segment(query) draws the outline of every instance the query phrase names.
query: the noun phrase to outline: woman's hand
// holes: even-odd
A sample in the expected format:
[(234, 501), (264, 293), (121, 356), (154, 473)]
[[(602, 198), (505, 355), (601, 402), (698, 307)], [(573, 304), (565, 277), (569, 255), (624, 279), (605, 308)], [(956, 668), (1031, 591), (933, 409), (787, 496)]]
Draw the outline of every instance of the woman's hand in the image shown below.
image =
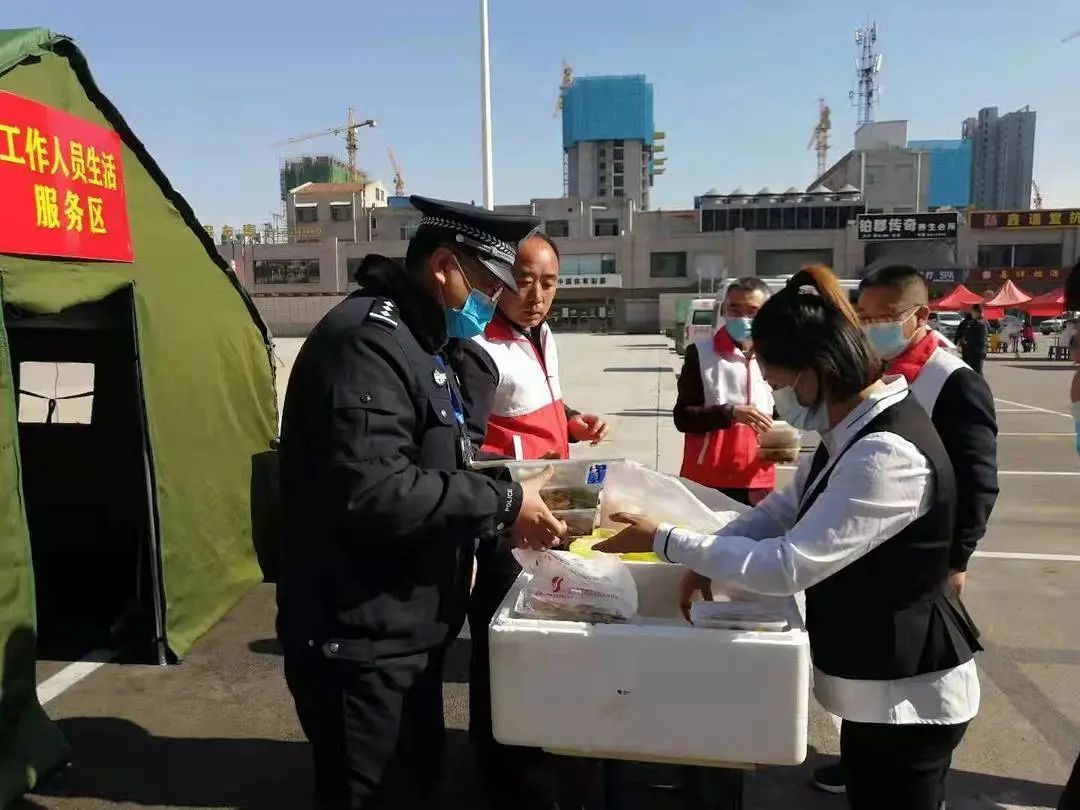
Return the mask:
[(693, 571), (687, 571), (680, 582), (679, 591), (679, 599), (680, 609), (686, 621), (690, 623), (690, 608), (696, 594), (701, 593), (703, 599), (707, 601), (713, 601), (710, 579)]
[(628, 527), (611, 537), (594, 546), (592, 550), (608, 553), (629, 553), (652, 552), (654, 537), (659, 526), (658, 522), (645, 516), (619, 512), (611, 515), (611, 519), (617, 522), (628, 524)]

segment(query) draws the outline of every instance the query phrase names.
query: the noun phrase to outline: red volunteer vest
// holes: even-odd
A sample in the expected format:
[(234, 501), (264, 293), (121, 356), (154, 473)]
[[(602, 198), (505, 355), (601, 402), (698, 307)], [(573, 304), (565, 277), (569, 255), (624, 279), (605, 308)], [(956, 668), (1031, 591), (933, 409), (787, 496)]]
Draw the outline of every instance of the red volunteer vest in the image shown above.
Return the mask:
[[(728, 428), (704, 434), (685, 434), (683, 460), (680, 475), (703, 485), (719, 488), (772, 489), (775, 485), (775, 464), (757, 459), (759, 445), (756, 433), (747, 425), (733, 424)], [(739, 403), (753, 404), (760, 410), (771, 415), (774, 407), (771, 389), (764, 379), (756, 360), (746, 357), (724, 329), (719, 329), (713, 338), (695, 343), (697, 350), (706, 406)]]
[(482, 346), (494, 362), (498, 372), (498, 382), (482, 450), (514, 458), (515, 454), (515, 436), (520, 444), (523, 460), (537, 459), (549, 453), (556, 453), (559, 458), (569, 458), (568, 428), (559, 380), (557, 351), (552, 333), (546, 323), (541, 325), (541, 354), (527, 337), (508, 323), (500, 314), (487, 327), (484, 334), (472, 339)]

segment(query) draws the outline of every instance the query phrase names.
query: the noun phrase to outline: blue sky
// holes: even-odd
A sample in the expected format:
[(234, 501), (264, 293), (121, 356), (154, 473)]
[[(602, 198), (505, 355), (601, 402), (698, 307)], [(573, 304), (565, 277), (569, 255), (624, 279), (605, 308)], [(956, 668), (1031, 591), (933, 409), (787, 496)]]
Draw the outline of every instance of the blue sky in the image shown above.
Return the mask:
[[(877, 120), (908, 118), (912, 139), (959, 137), (960, 121), (983, 106), (998, 106), (1002, 112), (1029, 105), (1038, 112), (1035, 171), (1047, 206), (1080, 205), (1080, 39), (1061, 44), (1063, 35), (1080, 28), (1080, 5), (1073, 0), (1014, 3), (960, 0), (889, 2), (762, 0), (491, 0), (495, 191), (497, 204), (561, 193), (561, 128), (553, 113), (563, 58), (580, 74), (645, 73), (654, 86), (657, 128), (667, 133), (667, 173), (657, 179), (653, 203), (662, 208), (685, 208), (703, 190), (800, 186), (814, 179), (814, 155), (806, 149), (822, 94), (834, 110), (830, 162), (851, 146), (855, 116), (847, 97), (853, 83), (854, 27), (872, 18), (880, 24), (884, 90)], [(481, 198), (478, 17), (477, 0), (398, 0), (394, 2), (244, 0), (161, 2), (40, 0), (0, 9), (2, 27), (46, 26), (73, 36), (87, 54), (97, 79), (206, 223), (237, 225), (268, 220), (278, 201), (276, 141), (341, 123), (350, 104), (380, 128), (361, 130), (360, 164), (389, 184), (388, 144), (401, 160), (409, 192), (469, 200)], [(333, 137), (308, 143), (310, 151), (345, 151)]]

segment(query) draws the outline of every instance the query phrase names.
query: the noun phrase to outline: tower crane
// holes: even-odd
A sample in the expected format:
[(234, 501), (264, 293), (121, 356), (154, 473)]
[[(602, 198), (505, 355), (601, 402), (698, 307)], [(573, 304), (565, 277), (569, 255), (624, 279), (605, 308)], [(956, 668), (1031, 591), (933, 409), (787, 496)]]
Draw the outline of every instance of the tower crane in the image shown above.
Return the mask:
[(273, 144), (277, 147), (289, 145), (330, 135), (345, 135), (345, 139), (350, 179), (355, 181), (360, 175), (357, 166), (358, 138), (357, 132), (360, 128), (377, 126), (377, 122), (373, 119), (367, 119), (363, 121), (356, 121), (354, 109), (350, 107), (347, 112), (347, 120), (346, 124), (290, 138)]
[(405, 183), (400, 165), (392, 149), (388, 147), (387, 152), (390, 162), (394, 171), (393, 182), (396, 196), (400, 197), (405, 195)]
[(558, 117), (563, 108), (563, 92), (572, 84), (573, 78), (573, 71), (571, 66), (564, 60), (562, 63), (562, 80), (559, 89), (559, 94), (555, 106), (553, 117)]
[(819, 120), (813, 131), (811, 138), (806, 149), (816, 148), (817, 166), (817, 177), (819, 178), (825, 173), (827, 166), (827, 155), (829, 144), (828, 140), (831, 127), (831, 112), (822, 96), (819, 100)]
[(1041, 210), (1043, 207), (1043, 200), (1040, 189), (1036, 181), (1033, 178), (1032, 183), (1032, 190), (1033, 194), (1032, 199), (1032, 208), (1036, 210)]

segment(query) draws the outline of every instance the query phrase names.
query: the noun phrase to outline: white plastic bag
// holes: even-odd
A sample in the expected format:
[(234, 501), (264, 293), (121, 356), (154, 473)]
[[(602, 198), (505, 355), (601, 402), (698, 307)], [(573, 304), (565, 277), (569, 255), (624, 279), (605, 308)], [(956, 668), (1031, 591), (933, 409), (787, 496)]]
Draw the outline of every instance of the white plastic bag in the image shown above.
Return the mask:
[(516, 548), (512, 553), (529, 577), (514, 611), (521, 615), (577, 621), (609, 622), (629, 620), (638, 612), (638, 598), (636, 584), (625, 563), (615, 555), (603, 555), (593, 558), (584, 558), (570, 552), (553, 550), (537, 551)]
[[(714, 533), (748, 508), (714, 490), (708, 490), (690, 482), (657, 472), (633, 461), (617, 461), (608, 464), (602, 500), (600, 526), (607, 528), (623, 528), (623, 525), (611, 520), (611, 513), (626, 512), (645, 515), (662, 523), (671, 523), (700, 533)], [(700, 498), (690, 491), (692, 485)]]

